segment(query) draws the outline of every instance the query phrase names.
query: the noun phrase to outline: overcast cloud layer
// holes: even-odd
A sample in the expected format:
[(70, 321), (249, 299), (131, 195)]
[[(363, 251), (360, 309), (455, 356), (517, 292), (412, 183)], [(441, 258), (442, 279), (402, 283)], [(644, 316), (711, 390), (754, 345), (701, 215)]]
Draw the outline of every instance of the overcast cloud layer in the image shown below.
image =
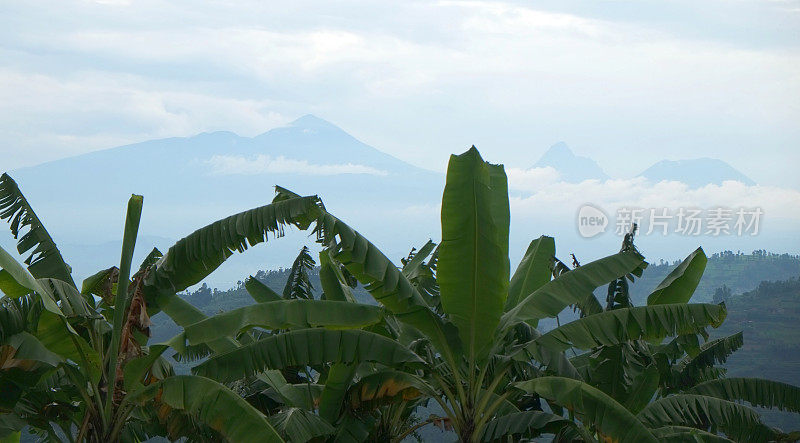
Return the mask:
[(799, 187), (800, 180), (794, 170), (800, 159), (800, 1), (741, 0), (652, 2), (537, 2), (535, 7), (503, 2), (389, 2), (357, 1), (227, 2), (106, 0), (2, 2), (0, 11), (0, 169), (5, 170), (131, 142), (227, 129), (250, 137), (310, 112), (326, 118), (365, 142), (417, 165), (443, 171), (448, 154), (476, 144), (488, 159), (527, 169), (549, 145), (563, 139), (580, 155), (592, 156), (612, 177), (631, 177), (658, 160), (707, 156), (721, 158), (764, 185)]

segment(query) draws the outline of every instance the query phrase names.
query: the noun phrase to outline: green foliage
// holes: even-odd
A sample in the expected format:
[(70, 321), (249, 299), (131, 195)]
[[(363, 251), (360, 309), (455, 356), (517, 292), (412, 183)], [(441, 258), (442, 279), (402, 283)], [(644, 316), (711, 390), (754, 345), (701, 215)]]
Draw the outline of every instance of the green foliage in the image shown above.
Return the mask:
[(318, 365), (325, 363), (356, 363), (369, 361), (390, 364), (417, 363), (421, 361), (417, 355), (393, 340), (371, 332), (356, 330), (301, 329), (267, 337), (263, 339), (222, 354), (216, 355), (192, 369), (196, 374), (227, 382), (254, 375), (266, 369), (282, 369), (295, 366)]
[(542, 377), (516, 384), (516, 387), (530, 393), (535, 393), (547, 399), (552, 400), (577, 414), (583, 423), (595, 426), (602, 435), (607, 436), (616, 441), (627, 442), (657, 442), (650, 430), (623, 406), (601, 391), (584, 382), (562, 377)]
[[(230, 441), (241, 442), (282, 442), (283, 440), (264, 416), (240, 397), (215, 381), (202, 377), (187, 375), (182, 375), (167, 378), (149, 386), (132, 396), (128, 401), (137, 402), (147, 399), (158, 398), (158, 401), (172, 408), (187, 411)], [(232, 417), (232, 411), (236, 411), (236, 417)]]
[(500, 319), (508, 293), (509, 275), (508, 242), (510, 216), (509, 212), (507, 179), (502, 165), (491, 165), (483, 160), (474, 145), (470, 150), (459, 156), (451, 156), (447, 174), (447, 180), (442, 201), (442, 241), (439, 248), (437, 279), (440, 287), (442, 308), (449, 318), (458, 329), (460, 338), (471, 361), (478, 355), (486, 352), (493, 339), (489, 332), (495, 329)]
[[(71, 267), (67, 265), (56, 245), (16, 183), (9, 175), (4, 173), (0, 178), (0, 220), (8, 221), (13, 237), (18, 240), (17, 245), (18, 252), (21, 254), (30, 253), (24, 261), (32, 275), (37, 278), (47, 277), (56, 278), (74, 285), (71, 275)], [(27, 232), (20, 235), (27, 227)]]
[(687, 303), (697, 287), (701, 279), (707, 263), (707, 258), (702, 248), (698, 248), (678, 265), (656, 288), (647, 298), (647, 304), (652, 305), (672, 303)]
[(542, 236), (530, 243), (526, 252), (516, 270), (509, 284), (508, 293), (505, 310), (515, 307), (521, 300), (538, 289), (549, 281), (552, 273), (551, 269), (555, 256), (555, 243), (553, 237)]
[[(744, 343), (742, 332), (710, 340), (706, 329), (720, 327), (728, 312), (724, 304), (690, 304), (709, 260), (700, 248), (670, 269), (642, 306), (635, 306), (647, 263), (634, 245), (635, 225), (625, 237), (620, 252), (582, 266), (574, 256), (572, 269), (555, 256), (555, 239), (543, 236), (531, 242), (512, 277), (508, 260), (509, 208), (507, 181), (502, 166), (486, 163), (474, 147), (450, 160), (442, 205), (442, 244), (428, 241), (395, 264), (377, 246), (329, 212), (317, 196), (303, 197), (279, 186), (272, 203), (219, 220), (181, 239), (163, 255), (155, 248), (131, 277), (132, 259), (142, 207), (141, 197), (134, 196), (129, 203), (120, 264), (88, 277), (79, 292), (70, 279), (58, 278), (70, 272), (43, 226), (10, 178), (0, 180), (0, 218), (10, 220), (14, 237), (27, 226), (18, 246), (33, 251), (25, 269), (0, 247), (0, 386), (0, 438), (14, 438), (25, 424), (52, 439), (62, 436), (86, 441), (135, 441), (155, 436), (202, 441), (400, 441), (430, 424), (453, 430), (462, 442), (499, 441), (554, 435), (557, 441), (726, 441), (771, 441), (797, 438), (763, 424), (754, 406), (800, 413), (800, 387), (756, 378), (727, 378), (722, 364)], [(254, 275), (224, 293), (204, 286), (190, 295), (177, 294), (206, 277), (234, 253), (283, 234), (288, 225), (313, 232), (319, 245), (319, 269), (306, 246), (288, 270)], [(174, 338), (149, 345), (150, 316), (160, 311), (174, 322)], [(176, 375), (167, 350), (183, 360), (207, 358), (190, 369), (195, 375)], [(435, 401), (441, 414), (421, 419), (417, 408)], [(558, 326), (543, 334), (535, 328), (543, 319), (555, 319)], [(593, 293), (608, 284), (605, 305)]]

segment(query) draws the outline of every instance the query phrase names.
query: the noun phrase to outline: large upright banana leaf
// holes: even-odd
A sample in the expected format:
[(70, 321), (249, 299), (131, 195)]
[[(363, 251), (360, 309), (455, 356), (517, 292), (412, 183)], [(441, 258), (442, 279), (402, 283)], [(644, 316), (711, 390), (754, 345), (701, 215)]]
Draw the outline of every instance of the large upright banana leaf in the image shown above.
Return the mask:
[(582, 318), (553, 329), (535, 340), (527, 347), (532, 350), (538, 347), (547, 347), (557, 350), (565, 350), (571, 347), (587, 349), (603, 345), (613, 345), (627, 341), (641, 339), (655, 339), (675, 335), (697, 332), (702, 328), (709, 325), (716, 327), (724, 320), (726, 313), (724, 305), (708, 304), (680, 304), (675, 304), (637, 307), (612, 310)]
[(235, 336), (239, 331), (254, 327), (261, 327), (267, 329), (287, 329), (308, 328), (322, 326), (332, 329), (341, 329), (360, 328), (379, 322), (382, 316), (383, 308), (376, 306), (338, 301), (308, 300), (294, 299), (260, 303), (232, 310), (206, 319), (185, 328), (186, 337), (191, 345), (216, 340), (221, 336)]
[(568, 378), (558, 377), (542, 377), (515, 384), (516, 387), (530, 393), (535, 393), (572, 411), (579, 416), (584, 424), (595, 426), (601, 435), (608, 438), (612, 441), (629, 442), (658, 442), (652, 433), (630, 412), (608, 395), (586, 383)]
[[(28, 269), (35, 278), (55, 278), (69, 283), (76, 286), (71, 276), (71, 268), (66, 263), (52, 238), (45, 228), (14, 180), (9, 175), (4, 173), (0, 178), (0, 219), (9, 221), (12, 234), (18, 241), (17, 248), (20, 254), (30, 251), (30, 255), (25, 260)], [(21, 230), (27, 227), (28, 232), (19, 237)]]
[(474, 146), (464, 154), (450, 157), (441, 211), (442, 241), (439, 247), (437, 278), (440, 288), (442, 308), (456, 326), (463, 345), (471, 358), (486, 350), (494, 340), (494, 331), (502, 314), (508, 292), (509, 268), (508, 250), (509, 214), (507, 179), (502, 165), (493, 165), (484, 161)]
[(702, 248), (698, 248), (683, 260), (656, 288), (647, 298), (647, 304), (651, 305), (675, 303), (685, 303), (689, 301), (701, 279), (707, 263), (707, 258)]
[(644, 258), (637, 251), (625, 251), (592, 262), (565, 273), (541, 286), (531, 294), (524, 296), (518, 304), (503, 315), (501, 322), (501, 328), (505, 329), (521, 321), (530, 321), (534, 326), (539, 319), (556, 316), (567, 306), (583, 302), (598, 287), (620, 278), (645, 266)]
[(221, 434), (228, 440), (234, 442), (282, 442), (283, 440), (264, 415), (231, 390), (211, 379), (190, 375), (180, 375), (170, 377), (150, 385), (125, 400), (136, 403), (143, 403), (148, 400), (155, 398), (175, 409), (184, 410), (198, 420)]
[(542, 236), (530, 243), (527, 250), (513, 276), (510, 281), (505, 308), (506, 311), (516, 306), (522, 298), (532, 293), (546, 283), (551, 279), (552, 271), (551, 267), (555, 256), (555, 243), (553, 237)]
[(331, 330), (315, 328), (291, 331), (268, 337), (225, 353), (214, 356), (192, 369), (196, 374), (227, 382), (250, 376), (267, 369), (280, 369), (296, 366), (318, 365), (326, 363), (344, 363), (377, 362), (388, 366), (409, 363), (422, 363), (420, 357), (395, 341), (377, 334), (361, 330)]

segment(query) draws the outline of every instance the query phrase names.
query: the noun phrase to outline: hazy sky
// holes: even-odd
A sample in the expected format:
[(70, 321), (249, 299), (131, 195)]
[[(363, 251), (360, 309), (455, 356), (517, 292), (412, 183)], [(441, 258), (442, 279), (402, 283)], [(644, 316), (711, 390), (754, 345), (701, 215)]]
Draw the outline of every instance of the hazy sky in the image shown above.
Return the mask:
[(443, 170), (448, 155), (476, 143), (488, 160), (527, 168), (553, 143), (563, 139), (577, 154), (592, 156), (612, 176), (629, 177), (658, 160), (708, 156), (722, 158), (761, 183), (800, 187), (800, 155), (800, 0), (650, 1), (436, 2), (314, 1), (64, 1), (0, 1), (0, 171), (136, 141), (221, 129), (253, 136), (310, 112), (331, 121), (365, 142), (419, 166)]

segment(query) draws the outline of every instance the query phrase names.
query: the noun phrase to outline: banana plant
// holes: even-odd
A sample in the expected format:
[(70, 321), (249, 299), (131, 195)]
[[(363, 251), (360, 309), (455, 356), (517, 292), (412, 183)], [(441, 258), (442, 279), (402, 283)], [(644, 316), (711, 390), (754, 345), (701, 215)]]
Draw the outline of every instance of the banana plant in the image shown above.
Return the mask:
[[(425, 363), (415, 370), (423, 393), (438, 403), (447, 415), (446, 419), (463, 441), (479, 441), (493, 419), (520, 411), (516, 405), (525, 400), (519, 390), (512, 389), (513, 375), (524, 369), (526, 374), (539, 375), (551, 372), (576, 378), (581, 377), (565, 356), (562, 338), (540, 333), (534, 329), (539, 319), (556, 316), (569, 306), (585, 303), (596, 288), (641, 270), (647, 264), (637, 250), (626, 250), (551, 278), (555, 267), (553, 239), (545, 237), (533, 241), (516, 273), (511, 277), (508, 255), (509, 216), (507, 182), (502, 166), (488, 164), (474, 148), (450, 160), (442, 207), (442, 241), (436, 251), (435, 274), (429, 266), (424, 277), (416, 274), (413, 256), (400, 269), (371, 242), (328, 211), (316, 196), (302, 197), (280, 187), (273, 204), (235, 215), (201, 230), (180, 241), (153, 268), (146, 285), (162, 288), (152, 294), (159, 306), (185, 326), (204, 319), (175, 312), (174, 293), (196, 283), (232, 253), (264, 240), (267, 232), (280, 236), (287, 225), (313, 230), (322, 248), (323, 264), (331, 263), (330, 272), (346, 270), (385, 308), (395, 328), (388, 340), (412, 347)], [(195, 373), (226, 382), (253, 376), (288, 364), (285, 358), (267, 352), (276, 346), (296, 346), (286, 340), (310, 332), (301, 329), (237, 347), (229, 342), (234, 335), (207, 343), (217, 354), (195, 368)], [(635, 334), (648, 338), (669, 336), (679, 329), (694, 330), (717, 323), (725, 308), (716, 305), (670, 306), (628, 312), (628, 317), (668, 315), (683, 320), (678, 324), (656, 320), (643, 323)], [(349, 353), (336, 352), (337, 361), (327, 360), (321, 350), (317, 356), (294, 363), (304, 365), (311, 363), (363, 363), (351, 359)], [(621, 342), (630, 339), (626, 331), (612, 331), (605, 339)], [(343, 296), (334, 289), (330, 298)], [(265, 322), (260, 327), (275, 328)], [(431, 254), (420, 254), (420, 261)]]
[[(684, 305), (692, 310), (707, 310), (707, 306), (688, 303), (702, 276), (707, 260), (702, 248), (698, 248), (677, 266), (648, 297), (648, 306), (634, 308), (629, 293), (628, 280), (621, 279), (609, 284), (605, 308), (591, 308), (594, 314), (583, 312), (580, 320), (554, 329), (527, 345), (534, 348), (544, 345), (557, 348), (583, 349), (588, 351), (570, 359), (581, 375), (582, 381), (559, 377), (548, 377), (520, 382), (516, 386), (526, 392), (547, 398), (553, 411), (567, 410), (596, 436), (624, 441), (685, 441), (691, 439), (749, 442), (762, 441), (795, 441), (798, 433), (788, 434), (764, 425), (756, 411), (746, 405), (800, 412), (800, 388), (764, 379), (726, 378), (724, 369), (717, 366), (743, 344), (742, 332), (710, 341), (704, 328), (697, 329), (684, 324), (691, 318), (679, 316), (670, 306)], [(664, 334), (649, 335), (640, 333), (645, 322), (655, 322), (655, 327), (646, 327), (650, 332), (672, 327), (667, 342), (653, 341)], [(609, 339), (608, 328), (619, 328), (627, 331)], [(623, 249), (632, 248), (633, 230), (623, 243)], [(711, 327), (724, 321), (723, 310)]]
[[(131, 265), (143, 202), (142, 197), (133, 195), (128, 204), (120, 265), (101, 272), (89, 279), (78, 289), (71, 276), (71, 272), (52, 238), (15, 182), (6, 173), (0, 177), (0, 219), (9, 221), (19, 254), (28, 254), (22, 264), (0, 247), (0, 293), (0, 385), (3, 393), (0, 408), (0, 438), (19, 440), (18, 432), (24, 425), (48, 440), (101, 442), (136, 440), (158, 429), (175, 438), (193, 435), (200, 430), (214, 440), (222, 438), (234, 441), (282, 441), (265, 416), (228, 388), (213, 380), (197, 376), (175, 376), (170, 365), (147, 345), (150, 323), (142, 287), (153, 260), (152, 254), (132, 277)], [(248, 431), (255, 426), (265, 430), (257, 437)], [(178, 433), (165, 432), (167, 427)]]
[[(386, 337), (384, 309), (378, 306), (355, 303), (350, 290), (355, 283), (346, 277), (346, 269), (332, 269), (329, 261), (320, 269), (323, 292), (316, 299), (308, 275), (315, 263), (304, 246), (293, 265), (282, 296), (251, 276), (244, 285), (256, 303), (189, 324), (182, 335), (187, 347), (206, 346), (220, 336), (236, 337), (235, 347), (225, 352), (213, 353), (207, 361), (198, 365), (195, 372), (234, 383), (243, 397), (266, 415), (287, 441), (300, 442), (328, 437), (341, 441), (385, 440), (404, 432), (415, 406), (422, 400), (416, 377), (391, 367), (422, 361), (416, 355), (398, 342)], [(258, 346), (272, 355), (255, 370), (242, 365), (242, 355), (249, 355)], [(352, 346), (357, 348), (353, 355), (342, 355), (342, 350)], [(295, 354), (304, 354), (301, 360), (292, 360)], [(330, 272), (333, 278), (324, 278)]]

